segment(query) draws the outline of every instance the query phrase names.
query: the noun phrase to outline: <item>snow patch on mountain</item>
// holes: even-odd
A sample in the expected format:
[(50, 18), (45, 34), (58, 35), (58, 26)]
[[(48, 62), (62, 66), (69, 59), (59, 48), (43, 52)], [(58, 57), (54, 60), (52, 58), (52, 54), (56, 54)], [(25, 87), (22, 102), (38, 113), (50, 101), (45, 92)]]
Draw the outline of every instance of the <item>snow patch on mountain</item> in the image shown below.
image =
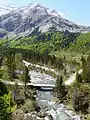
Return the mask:
[(58, 17), (59, 15), (55, 10), (49, 9), (47, 11), (50, 15), (54, 15), (54, 16)]

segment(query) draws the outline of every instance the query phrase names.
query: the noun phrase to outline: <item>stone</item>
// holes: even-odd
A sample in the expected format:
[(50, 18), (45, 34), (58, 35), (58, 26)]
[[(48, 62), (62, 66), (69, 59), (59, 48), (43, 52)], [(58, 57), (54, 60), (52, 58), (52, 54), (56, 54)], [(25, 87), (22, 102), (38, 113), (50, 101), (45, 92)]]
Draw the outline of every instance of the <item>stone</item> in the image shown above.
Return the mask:
[(12, 115), (12, 120), (23, 120), (24, 115), (25, 115), (23, 111), (18, 109), (18, 110), (15, 111)]

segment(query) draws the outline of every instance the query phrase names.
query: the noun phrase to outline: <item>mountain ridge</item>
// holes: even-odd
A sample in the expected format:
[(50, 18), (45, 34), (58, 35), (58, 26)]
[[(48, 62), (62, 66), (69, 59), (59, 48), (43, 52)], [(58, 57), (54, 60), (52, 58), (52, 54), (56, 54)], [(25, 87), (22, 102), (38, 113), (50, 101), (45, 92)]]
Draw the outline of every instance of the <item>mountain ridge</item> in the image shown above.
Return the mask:
[(32, 34), (32, 32), (36, 31), (37, 33), (41, 33), (46, 32), (51, 30), (58, 31), (62, 31), (60, 32), (66, 31), (66, 30), (70, 32), (74, 32), (77, 33), (77, 32), (81, 33), (85, 33), (90, 31), (90, 27), (87, 27), (75, 24), (75, 23), (66, 19), (61, 16), (60, 15), (56, 10), (52, 10), (40, 4), (32, 4), (32, 3), (26, 6), (23, 6), (19, 8), (13, 8), (15, 9), (11, 8), (14, 10), (11, 10), (6, 14), (0, 16), (0, 29), (2, 29), (6, 31), (7, 31), (7, 35), (10, 37), (9, 35), (13, 33), (14, 36), (28, 36)]

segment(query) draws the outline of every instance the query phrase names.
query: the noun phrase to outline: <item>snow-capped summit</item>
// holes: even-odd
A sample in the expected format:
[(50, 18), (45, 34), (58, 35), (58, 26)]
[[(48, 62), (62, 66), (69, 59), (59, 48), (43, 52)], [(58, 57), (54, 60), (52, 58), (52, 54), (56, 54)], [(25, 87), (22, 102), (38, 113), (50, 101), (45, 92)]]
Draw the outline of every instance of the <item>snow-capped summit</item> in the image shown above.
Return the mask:
[[(5, 15), (1, 16), (0, 17), (0, 28), (5, 30), (11, 33), (14, 33), (16, 35), (21, 35), (25, 36), (25, 35), (27, 36), (33, 33), (33, 34), (37, 34), (41, 32), (52, 31), (50, 30), (60, 31), (64, 31), (68, 30), (70, 32), (86, 32), (90, 31), (90, 27), (86, 27), (79, 25), (75, 24), (75, 23), (68, 20), (63, 17), (56, 10), (52, 10), (40, 4), (34, 4), (33, 3), (29, 4), (29, 5), (18, 8), (13, 7), (9, 5), (5, 6), (0, 6), (0, 11), (1, 9), (0, 13)], [(4, 13), (9, 13), (7, 14)]]
[(8, 13), (11, 11), (16, 9), (17, 8), (12, 5), (0, 5), (0, 16)]

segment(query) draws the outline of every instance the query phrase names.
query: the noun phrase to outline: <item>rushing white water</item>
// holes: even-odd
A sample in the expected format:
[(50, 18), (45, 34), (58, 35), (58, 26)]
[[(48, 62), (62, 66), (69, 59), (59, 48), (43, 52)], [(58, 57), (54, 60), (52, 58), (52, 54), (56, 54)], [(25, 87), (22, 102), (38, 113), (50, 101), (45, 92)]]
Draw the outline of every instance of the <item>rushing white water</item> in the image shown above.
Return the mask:
[[(77, 115), (72, 112), (72, 111), (67, 110), (63, 104), (58, 104), (60, 103), (54, 102), (52, 101), (53, 97), (52, 92), (50, 91), (41, 91), (43, 90), (39, 91), (38, 89), (36, 99), (38, 104), (43, 111), (44, 109), (45, 114), (46, 112), (47, 114), (52, 116), (53, 120), (80, 120), (80, 116)], [(73, 113), (74, 115), (71, 114)]]
[(50, 84), (54, 85), (56, 80), (54, 80), (56, 79), (51, 76), (47, 74), (43, 73), (42, 74), (39, 72), (34, 71), (30, 71), (29, 74), (31, 79), (30, 82), (32, 83), (45, 84)]

